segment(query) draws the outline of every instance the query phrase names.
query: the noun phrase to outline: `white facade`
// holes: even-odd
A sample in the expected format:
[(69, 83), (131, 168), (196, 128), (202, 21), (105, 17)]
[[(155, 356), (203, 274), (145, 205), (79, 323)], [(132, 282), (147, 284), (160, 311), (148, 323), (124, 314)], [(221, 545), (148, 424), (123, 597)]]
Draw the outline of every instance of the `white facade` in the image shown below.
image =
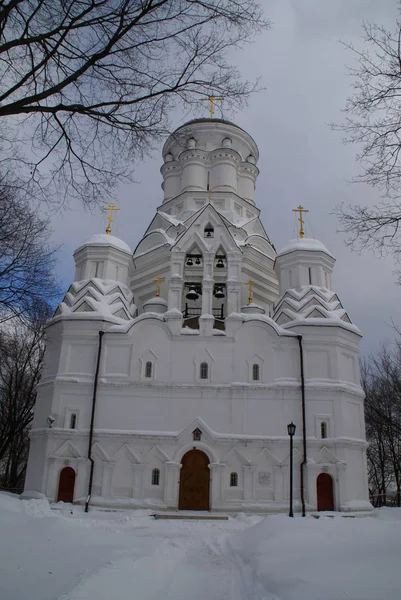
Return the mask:
[[(94, 466), (90, 502), (106, 505), (150, 506), (161, 509), (181, 507), (198, 493), (206, 497), (209, 510), (261, 512), (287, 510), (289, 495), (289, 439), (286, 425), (292, 421), (297, 425), (294, 441), (294, 494), (297, 510), (303, 497), (307, 511), (325, 506), (328, 480), (335, 510), (369, 510), (362, 390), (359, 383), (358, 348), (361, 335), (330, 287), (335, 258), (318, 240), (295, 239), (277, 255), (260, 220), (254, 198), (258, 153), (254, 139), (234, 124), (217, 119), (199, 119), (181, 126), (164, 144), (162, 169), (164, 200), (132, 256), (125, 242), (104, 234), (92, 238), (75, 252), (76, 278), (48, 326), (46, 361), (39, 389), (32, 432), (25, 495), (45, 494), (52, 501), (62, 498), (60, 476), (66, 466), (74, 470), (73, 501), (85, 501), (88, 495), (91, 463), (88, 457), (92, 409), (95, 401), (91, 456)], [(192, 492), (184, 481), (182, 466), (193, 449), (205, 458), (209, 471), (207, 488)], [(306, 451), (304, 456), (301, 361), (303, 351)], [(154, 298), (156, 277), (162, 277), (160, 297)], [(254, 281), (252, 299), (245, 282)], [(194, 465), (189, 477), (198, 477)], [(301, 462), (303, 471), (303, 495), (301, 488)]]

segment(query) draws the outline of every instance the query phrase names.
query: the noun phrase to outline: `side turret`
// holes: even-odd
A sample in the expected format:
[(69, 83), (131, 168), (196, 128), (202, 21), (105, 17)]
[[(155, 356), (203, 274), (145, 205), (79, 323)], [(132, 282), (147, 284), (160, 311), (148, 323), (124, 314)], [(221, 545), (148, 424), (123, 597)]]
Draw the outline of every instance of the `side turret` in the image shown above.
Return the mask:
[(128, 245), (117, 237), (106, 234), (95, 234), (80, 246), (74, 253), (74, 258), (76, 267), (74, 281), (81, 281), (86, 279), (95, 278), (116, 281), (124, 285), (128, 285), (132, 267), (132, 252)]
[(320, 241), (312, 238), (297, 238), (290, 241), (276, 256), (275, 269), (279, 279), (280, 285), (280, 294), (283, 294), (286, 290), (308, 285), (312, 285), (331, 289), (331, 277), (335, 262), (335, 258)]

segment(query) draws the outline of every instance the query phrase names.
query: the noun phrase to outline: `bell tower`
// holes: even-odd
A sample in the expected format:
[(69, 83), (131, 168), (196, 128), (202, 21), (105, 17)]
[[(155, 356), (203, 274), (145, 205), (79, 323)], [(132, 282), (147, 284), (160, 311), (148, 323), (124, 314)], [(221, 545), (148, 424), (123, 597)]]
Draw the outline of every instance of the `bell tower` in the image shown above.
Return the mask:
[(130, 284), (139, 309), (147, 302), (151, 291), (147, 283), (157, 274), (165, 278), (161, 293), (169, 301), (165, 318), (174, 334), (190, 329), (197, 330), (203, 335), (216, 335), (226, 331), (227, 320), (238, 318), (247, 298), (244, 283), (251, 279), (254, 283), (255, 301), (266, 314), (270, 314), (278, 294), (278, 281), (274, 269), (275, 251), (259, 218), (260, 211), (255, 204), (255, 186), (259, 171), (257, 165), (259, 153), (256, 143), (248, 133), (233, 123), (220, 119), (196, 119), (184, 124), (169, 136), (163, 147), (162, 183), (163, 199), (152, 222), (134, 252), (135, 270)]

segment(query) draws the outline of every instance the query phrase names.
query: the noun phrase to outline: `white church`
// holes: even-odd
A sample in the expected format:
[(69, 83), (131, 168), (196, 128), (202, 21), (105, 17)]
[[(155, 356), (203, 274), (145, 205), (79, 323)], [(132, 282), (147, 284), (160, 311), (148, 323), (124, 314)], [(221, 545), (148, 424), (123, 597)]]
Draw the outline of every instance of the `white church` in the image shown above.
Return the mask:
[(296, 513), (314, 510), (369, 511), (363, 396), (359, 381), (358, 348), (361, 337), (331, 285), (335, 258), (320, 241), (303, 236), (303, 209), (299, 206), (301, 233), (277, 253), (263, 226), (254, 198), (259, 150), (249, 133), (225, 119), (193, 119), (172, 133), (163, 146), (162, 185), (164, 200), (134, 251), (122, 240), (110, 234), (111, 213), (106, 233), (94, 235), (75, 250), (75, 278), (47, 327), (47, 348), (34, 416), (24, 497), (46, 496), (51, 502), (75, 502), (90, 505), (178, 510), (268, 512), (288, 511), (290, 493), (290, 438), (286, 427), (292, 422), (296, 427), (293, 443), (293, 498)]

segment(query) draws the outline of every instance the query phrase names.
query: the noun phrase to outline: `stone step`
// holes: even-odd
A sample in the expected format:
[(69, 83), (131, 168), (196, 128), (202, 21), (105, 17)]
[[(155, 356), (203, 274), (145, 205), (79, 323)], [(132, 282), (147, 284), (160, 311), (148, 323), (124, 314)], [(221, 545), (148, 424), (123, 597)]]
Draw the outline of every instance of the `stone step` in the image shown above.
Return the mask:
[(203, 512), (192, 511), (188, 512), (182, 511), (177, 512), (165, 512), (153, 513), (152, 515), (155, 519), (176, 520), (228, 520), (228, 515), (222, 514), (215, 514), (207, 512)]

